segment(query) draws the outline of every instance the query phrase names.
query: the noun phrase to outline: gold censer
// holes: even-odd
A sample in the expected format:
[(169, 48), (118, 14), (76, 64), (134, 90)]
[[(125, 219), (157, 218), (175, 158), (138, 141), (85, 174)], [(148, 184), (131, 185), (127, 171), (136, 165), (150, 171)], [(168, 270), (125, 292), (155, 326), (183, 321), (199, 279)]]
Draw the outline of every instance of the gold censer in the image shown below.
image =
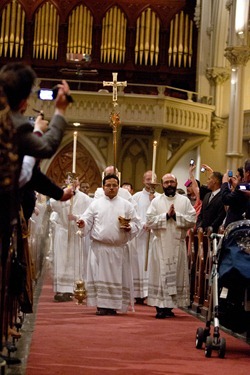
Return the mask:
[(76, 286), (74, 290), (74, 298), (77, 299), (77, 304), (80, 305), (84, 303), (82, 302), (86, 299), (87, 295), (87, 292), (85, 286), (85, 284), (83, 280), (79, 280), (75, 282)]

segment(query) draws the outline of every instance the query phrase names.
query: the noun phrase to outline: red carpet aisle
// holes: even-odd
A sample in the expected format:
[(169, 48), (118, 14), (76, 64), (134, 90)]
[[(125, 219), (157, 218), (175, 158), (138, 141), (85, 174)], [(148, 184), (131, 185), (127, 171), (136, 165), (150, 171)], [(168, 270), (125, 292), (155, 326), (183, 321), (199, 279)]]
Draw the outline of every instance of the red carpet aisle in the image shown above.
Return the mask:
[(150, 375), (182, 375), (209, 374), (248, 375), (250, 370), (250, 346), (244, 342), (222, 332), (222, 336), (226, 338), (227, 344), (226, 359), (219, 359), (216, 352), (212, 352), (212, 358), (205, 358), (203, 349), (198, 351), (195, 347), (195, 331), (200, 326), (204, 324), (194, 317), (179, 310), (175, 311), (177, 317), (172, 319), (158, 320), (154, 318), (155, 312), (154, 308), (143, 306), (136, 306), (136, 313), (131, 312), (127, 315), (109, 316), (95, 316), (95, 309), (84, 306), (77, 306), (75, 302), (59, 303), (53, 302), (53, 294), (50, 280), (45, 278), (45, 281), (38, 305), (35, 329), (33, 334), (27, 366), (26, 375)]

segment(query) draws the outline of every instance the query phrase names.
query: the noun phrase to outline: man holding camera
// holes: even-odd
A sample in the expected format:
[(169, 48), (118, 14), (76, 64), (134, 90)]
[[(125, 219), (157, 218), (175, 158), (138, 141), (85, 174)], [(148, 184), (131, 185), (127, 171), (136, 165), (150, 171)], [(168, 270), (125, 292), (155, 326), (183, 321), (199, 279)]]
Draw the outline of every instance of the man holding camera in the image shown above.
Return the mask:
[(211, 192), (206, 194), (203, 200), (201, 209), (197, 219), (196, 226), (197, 229), (202, 228), (204, 232), (213, 231), (211, 232), (217, 233), (224, 220), (226, 213), (222, 199), (221, 191), (222, 177), (222, 173), (213, 171), (209, 176), (207, 182), (207, 187)]
[[(224, 225), (224, 229), (231, 223), (240, 220), (246, 219), (250, 219), (250, 189), (249, 191), (250, 183), (250, 159), (247, 159), (244, 164), (244, 184), (235, 177), (230, 177), (228, 171), (224, 174), (221, 188), (222, 198), (223, 203), (228, 206), (227, 213)], [(234, 186), (232, 191), (231, 186)]]

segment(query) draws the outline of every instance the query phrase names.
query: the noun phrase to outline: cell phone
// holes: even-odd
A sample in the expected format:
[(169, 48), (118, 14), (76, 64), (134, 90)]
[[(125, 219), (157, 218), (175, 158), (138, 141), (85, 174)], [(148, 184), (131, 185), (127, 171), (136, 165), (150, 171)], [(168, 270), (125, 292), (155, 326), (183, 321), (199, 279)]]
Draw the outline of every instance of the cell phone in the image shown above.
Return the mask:
[(38, 93), (38, 98), (41, 100), (55, 100), (56, 97), (58, 92), (58, 88), (53, 88), (55, 89), (42, 89), (38, 90), (37, 95)]
[[(58, 87), (56, 87), (52, 89), (41, 89), (37, 91), (38, 97), (41, 100), (50, 100), (48, 101), (54, 100), (56, 99), (58, 92)], [(65, 94), (66, 97), (69, 103), (73, 103), (74, 101), (71, 95), (67, 94)]]
[(244, 191), (249, 191), (250, 189), (250, 184), (248, 183), (244, 183), (246, 184), (240, 184), (239, 186), (239, 190)]
[(190, 162), (190, 166), (193, 166), (195, 162), (194, 163), (194, 159), (191, 159)]
[(29, 116), (28, 119), (31, 125), (34, 127), (35, 123), (36, 117), (32, 116)]
[(203, 167), (201, 169), (202, 174), (203, 173), (204, 173), (206, 169)]
[(234, 171), (230, 170), (228, 172), (228, 177), (233, 177), (233, 172)]

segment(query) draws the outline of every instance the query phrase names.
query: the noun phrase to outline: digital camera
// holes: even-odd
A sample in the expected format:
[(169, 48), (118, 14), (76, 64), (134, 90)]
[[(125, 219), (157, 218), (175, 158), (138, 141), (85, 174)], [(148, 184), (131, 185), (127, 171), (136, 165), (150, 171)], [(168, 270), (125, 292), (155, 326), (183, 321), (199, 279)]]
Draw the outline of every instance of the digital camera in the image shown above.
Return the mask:
[(55, 89), (42, 89), (38, 90), (37, 95), (38, 93), (38, 98), (41, 100), (55, 100), (56, 97), (58, 92), (58, 88), (53, 88)]
[(249, 191), (250, 189), (250, 183), (242, 183), (240, 184), (239, 185), (239, 190), (244, 191)]

